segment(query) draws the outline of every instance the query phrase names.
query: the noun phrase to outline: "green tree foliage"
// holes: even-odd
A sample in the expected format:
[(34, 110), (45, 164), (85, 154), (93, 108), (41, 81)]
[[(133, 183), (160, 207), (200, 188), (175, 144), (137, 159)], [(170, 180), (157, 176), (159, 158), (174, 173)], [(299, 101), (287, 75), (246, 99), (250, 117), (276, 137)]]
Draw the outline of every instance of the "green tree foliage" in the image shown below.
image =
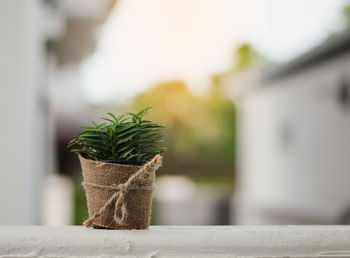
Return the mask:
[(348, 1), (348, 3), (343, 9), (343, 14), (345, 17), (348, 23), (350, 23), (350, 1)]
[(154, 155), (163, 153), (163, 148), (159, 145), (163, 140), (163, 136), (162, 132), (164, 127), (143, 119), (150, 107), (148, 107), (135, 114), (133, 113), (128, 113), (117, 116), (111, 113), (107, 113), (108, 117), (101, 117), (105, 122), (99, 124), (93, 121), (93, 126), (82, 126), (85, 130), (77, 133), (67, 147), (76, 145), (80, 148), (71, 149), (75, 153), (89, 159), (98, 160), (126, 161), (132, 163), (144, 163), (151, 159)]
[(87, 203), (84, 190), (81, 184), (81, 178), (77, 179), (76, 177), (73, 181), (73, 187), (74, 185), (73, 192), (73, 200), (74, 204), (73, 217), (73, 224), (76, 225), (82, 225), (85, 219), (86, 219), (90, 216), (88, 214)]
[(234, 170), (235, 120), (235, 107), (232, 101), (225, 98), (219, 95), (202, 97), (195, 95), (187, 88), (186, 84), (180, 81), (169, 81), (171, 82), (160, 83), (148, 91), (141, 94), (134, 100), (132, 107), (136, 110), (148, 103), (153, 105), (153, 111), (150, 115), (152, 120), (166, 125), (167, 129), (165, 136), (167, 150), (165, 154), (166, 161), (161, 172), (171, 174), (185, 174), (200, 177), (232, 177)]
[(242, 43), (235, 51), (235, 55), (237, 62), (235, 66), (235, 69), (240, 70), (245, 69), (251, 67), (257, 63), (258, 59), (258, 55), (254, 50), (251, 45), (247, 43)]

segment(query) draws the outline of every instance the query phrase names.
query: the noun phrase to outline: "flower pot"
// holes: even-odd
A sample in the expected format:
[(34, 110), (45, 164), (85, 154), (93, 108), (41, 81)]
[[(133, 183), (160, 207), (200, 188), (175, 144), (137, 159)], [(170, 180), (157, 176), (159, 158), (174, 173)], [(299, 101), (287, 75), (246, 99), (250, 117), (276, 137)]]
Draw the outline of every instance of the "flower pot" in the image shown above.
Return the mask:
[(153, 159), (144, 165), (128, 165), (89, 160), (79, 156), (84, 177), (83, 185), (85, 188), (89, 215), (89, 219), (84, 222), (85, 226), (90, 227), (94, 226), (98, 228), (117, 229), (146, 229), (149, 227), (151, 206), (152, 202), (152, 194), (155, 176), (155, 171), (161, 166), (162, 158), (160, 155), (156, 155)]

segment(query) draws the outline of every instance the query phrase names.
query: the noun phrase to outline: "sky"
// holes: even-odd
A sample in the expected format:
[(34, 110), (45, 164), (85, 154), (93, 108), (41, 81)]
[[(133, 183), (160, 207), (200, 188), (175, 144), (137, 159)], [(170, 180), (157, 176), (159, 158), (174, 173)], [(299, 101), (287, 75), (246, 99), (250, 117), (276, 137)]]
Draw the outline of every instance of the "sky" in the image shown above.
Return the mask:
[(276, 62), (285, 63), (318, 44), (332, 33), (343, 30), (345, 23), (340, 13), (347, 0), (158, 0), (119, 0), (106, 22), (98, 33), (98, 44), (95, 52), (81, 65), (82, 90), (87, 100), (96, 104), (112, 101), (122, 103), (157, 83), (173, 80), (184, 80), (194, 92), (202, 92), (210, 83), (211, 74), (222, 72), (230, 68), (234, 63), (234, 51), (240, 44), (247, 42), (251, 44), (265, 57)]

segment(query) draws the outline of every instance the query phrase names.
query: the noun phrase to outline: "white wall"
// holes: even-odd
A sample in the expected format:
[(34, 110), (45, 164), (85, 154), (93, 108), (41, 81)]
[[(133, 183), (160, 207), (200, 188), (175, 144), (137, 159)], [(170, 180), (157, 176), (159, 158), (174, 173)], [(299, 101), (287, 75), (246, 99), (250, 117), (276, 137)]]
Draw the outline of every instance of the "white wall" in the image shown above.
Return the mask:
[(42, 25), (40, 7), (41, 1), (31, 0), (5, 0), (0, 2), (0, 117), (1, 121), (0, 132), (0, 224), (28, 224), (40, 222), (40, 201), (41, 177), (45, 167), (44, 143), (46, 138), (44, 124), (45, 112), (45, 103), (43, 94), (41, 90), (44, 85), (44, 47), (40, 29)]
[(262, 87), (254, 93), (244, 99), (239, 109), (239, 136), (240, 146), (239, 150), (238, 189), (236, 199), (237, 211), (235, 222), (245, 224), (274, 224), (297, 223), (336, 223), (340, 215), (346, 207), (350, 207), (350, 109), (342, 107), (337, 103), (337, 91), (342, 79), (350, 73), (350, 53), (332, 60), (272, 82)]

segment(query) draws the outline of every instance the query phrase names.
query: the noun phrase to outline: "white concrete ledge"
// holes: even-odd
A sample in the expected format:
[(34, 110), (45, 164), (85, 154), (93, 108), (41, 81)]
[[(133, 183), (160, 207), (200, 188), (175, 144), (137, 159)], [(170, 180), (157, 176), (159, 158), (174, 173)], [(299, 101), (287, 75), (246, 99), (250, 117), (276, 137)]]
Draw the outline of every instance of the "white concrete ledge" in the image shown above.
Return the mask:
[(147, 230), (134, 231), (98, 230), (75, 226), (59, 227), (31, 226), (0, 226), (0, 257), (189, 257), (202, 257), (206, 256), (213, 257), (338, 257), (350, 257), (350, 226), (154, 226)]

